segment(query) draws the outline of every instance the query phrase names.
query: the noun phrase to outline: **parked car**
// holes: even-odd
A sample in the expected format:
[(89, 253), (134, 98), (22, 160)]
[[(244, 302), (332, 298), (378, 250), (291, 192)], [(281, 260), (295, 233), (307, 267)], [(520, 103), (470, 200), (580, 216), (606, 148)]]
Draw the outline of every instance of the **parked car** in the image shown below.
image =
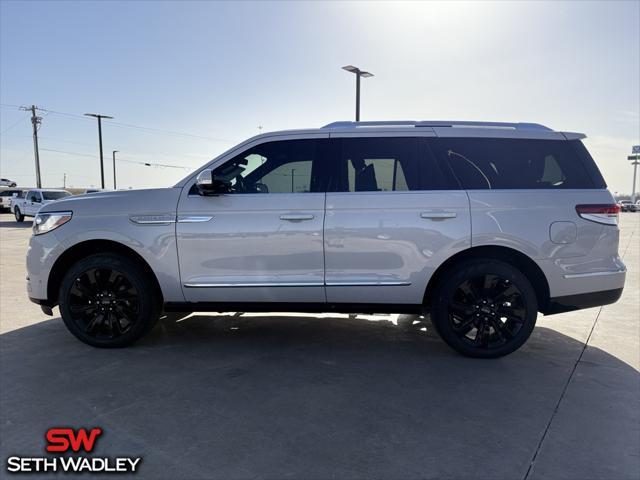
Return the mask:
[(53, 189), (32, 189), (27, 191), (23, 199), (14, 198), (11, 207), (17, 222), (22, 222), (25, 217), (35, 217), (39, 210), (44, 206), (64, 198), (72, 195), (65, 190)]
[(0, 210), (9, 210), (10, 212), (12, 197), (15, 195), (19, 194), (22, 190), (10, 189), (2, 189), (0, 192)]
[(623, 212), (636, 212), (637, 210), (637, 204), (630, 202), (632, 201), (626, 200), (622, 200), (618, 202), (621, 208), (622, 213)]
[(616, 302), (622, 293), (626, 269), (618, 253), (618, 217), (619, 209), (582, 141), (583, 134), (558, 132), (537, 124), (464, 122), (338, 122), (319, 129), (267, 133), (250, 139), (219, 156), (171, 188), (98, 193), (59, 201), (44, 207), (36, 217), (27, 260), (29, 297), (48, 313), (58, 304), (65, 325), (79, 340), (98, 347), (128, 346), (151, 329), (162, 311), (268, 311), (428, 314), (443, 340), (459, 352), (473, 357), (496, 357), (509, 354), (524, 344), (535, 326), (538, 311), (546, 315)]
[(16, 187), (17, 185), (18, 184), (14, 181), (4, 178), (0, 178), (0, 186), (12, 187)]

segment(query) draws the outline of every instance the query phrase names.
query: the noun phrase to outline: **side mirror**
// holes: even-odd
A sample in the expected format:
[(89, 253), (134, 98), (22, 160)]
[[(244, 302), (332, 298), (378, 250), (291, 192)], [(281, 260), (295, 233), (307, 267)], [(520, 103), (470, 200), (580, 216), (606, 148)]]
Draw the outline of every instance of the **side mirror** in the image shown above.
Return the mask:
[(204, 196), (209, 195), (215, 195), (230, 192), (231, 183), (219, 176), (213, 174), (211, 170), (204, 170), (196, 177), (196, 186), (199, 194)]

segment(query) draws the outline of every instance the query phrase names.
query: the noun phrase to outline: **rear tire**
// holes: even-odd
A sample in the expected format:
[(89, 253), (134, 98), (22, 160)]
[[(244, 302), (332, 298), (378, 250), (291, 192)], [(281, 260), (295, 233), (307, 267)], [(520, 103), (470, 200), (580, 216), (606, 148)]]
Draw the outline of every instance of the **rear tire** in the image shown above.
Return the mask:
[(93, 255), (80, 260), (72, 266), (62, 280), (59, 292), (59, 306), (64, 323), (72, 334), (85, 343), (97, 347), (124, 347), (132, 344), (152, 329), (159, 317), (161, 306), (153, 287), (153, 279), (139, 266), (128, 258), (115, 254), (106, 253)]
[(18, 207), (17, 206), (14, 210), (14, 214), (16, 222), (23, 222), (24, 220), (24, 215), (23, 215)]
[(522, 346), (530, 336), (536, 323), (538, 305), (535, 291), (525, 275), (517, 269), (504, 262), (496, 260), (473, 260), (460, 265), (449, 271), (434, 292), (431, 316), (437, 332), (446, 343), (461, 354), (472, 357), (485, 358), (495, 358), (510, 354)]

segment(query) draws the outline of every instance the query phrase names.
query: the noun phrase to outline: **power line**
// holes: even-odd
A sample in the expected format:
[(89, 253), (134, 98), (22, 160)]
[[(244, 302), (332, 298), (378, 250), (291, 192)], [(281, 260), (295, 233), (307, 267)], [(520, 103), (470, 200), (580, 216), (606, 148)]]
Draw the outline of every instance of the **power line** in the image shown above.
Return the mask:
[[(149, 162), (130, 160), (118, 158), (116, 161), (155, 167), (184, 169), (191, 170), (198, 167), (182, 166), (167, 164), (162, 164), (153, 162)], [(45, 151), (86, 157), (95, 158), (95, 155), (85, 153), (66, 151), (45, 148), (41, 148), (42, 151)]]
[(4, 135), (6, 132), (14, 127), (28, 118), (29, 118), (29, 115), (27, 115), (23, 117), (19, 119), (19, 120), (12, 124), (1, 132), (0, 131), (0, 135)]

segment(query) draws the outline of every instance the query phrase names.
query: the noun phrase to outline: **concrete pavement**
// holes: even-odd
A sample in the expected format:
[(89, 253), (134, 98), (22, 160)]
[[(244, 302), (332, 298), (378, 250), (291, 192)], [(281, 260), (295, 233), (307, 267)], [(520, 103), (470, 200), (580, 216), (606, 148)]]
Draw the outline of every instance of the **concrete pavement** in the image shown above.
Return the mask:
[(198, 315), (164, 318), (151, 334), (132, 349), (100, 350), (83, 345), (69, 334), (59, 318), (45, 316), (25, 298), (24, 257), (30, 229), (16, 226), (6, 214), (0, 217), (0, 452), (3, 465), (9, 455), (43, 456), (45, 430), (52, 426), (101, 427), (105, 432), (98, 445), (96, 456), (143, 456), (139, 478), (324, 478), (640, 479), (640, 237), (640, 214), (622, 214), (621, 248), (629, 273), (623, 298), (615, 305), (541, 318), (530, 340), (522, 349), (507, 358), (485, 361), (464, 358), (454, 353), (437, 338), (429, 323), (408, 324), (390, 316), (348, 318), (344, 315)]

